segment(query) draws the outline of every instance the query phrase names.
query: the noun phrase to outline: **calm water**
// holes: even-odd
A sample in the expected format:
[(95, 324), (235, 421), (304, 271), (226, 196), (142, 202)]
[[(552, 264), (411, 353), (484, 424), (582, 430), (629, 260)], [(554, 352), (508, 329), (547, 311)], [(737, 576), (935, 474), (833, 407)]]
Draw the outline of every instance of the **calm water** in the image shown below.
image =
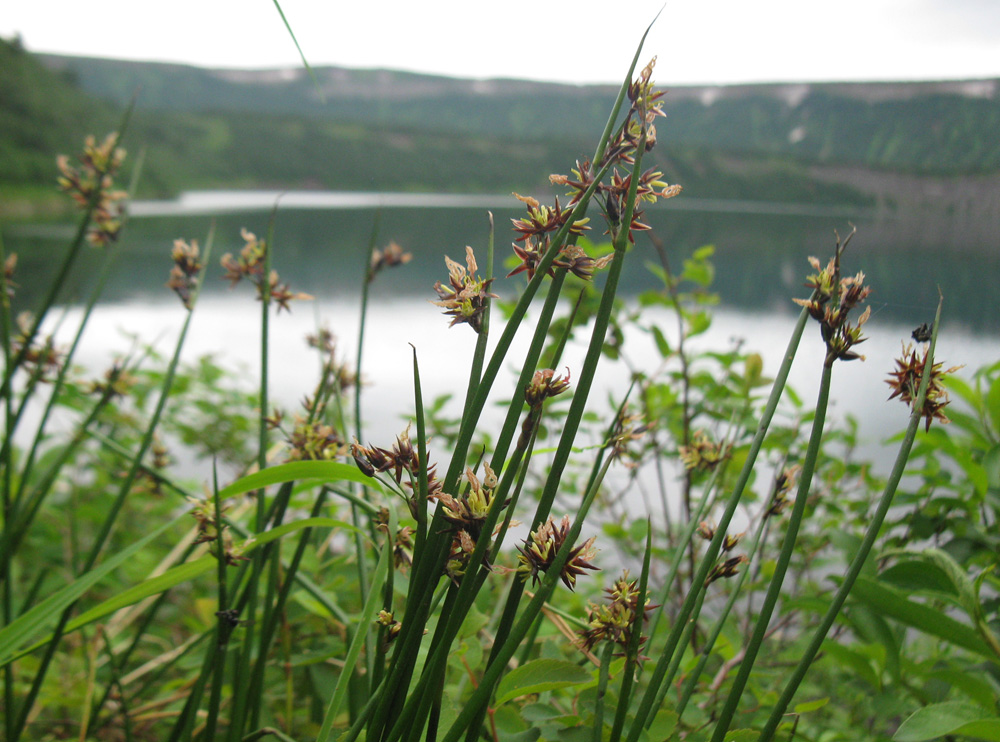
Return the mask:
[[(990, 245), (895, 238), (897, 217), (826, 207), (706, 201), (683, 197), (649, 210), (649, 220), (666, 246), (675, 270), (696, 246), (716, 244), (716, 289), (724, 299), (713, 327), (700, 343), (718, 349), (738, 338), (765, 356), (767, 374), (775, 372), (797, 311), (789, 297), (806, 295), (802, 283), (809, 255), (829, 256), (837, 229), (844, 236), (853, 222), (859, 229), (845, 257), (845, 271), (864, 270), (875, 289), (865, 363), (842, 364), (835, 375), (834, 415), (857, 414), (870, 452), (879, 452), (879, 441), (905, 425), (905, 408), (886, 402), (885, 376), (913, 326), (932, 320), (939, 286), (947, 299), (939, 357), (971, 369), (1000, 357), (1000, 320), (995, 286), (1000, 285), (1000, 250)], [(368, 437), (382, 443), (404, 426), (400, 419), (412, 409), (411, 342), (420, 355), (428, 399), (465, 386), (462, 374), (475, 342), (467, 327), (447, 328), (447, 321), (430, 303), (433, 281), (446, 279), (443, 254), (459, 259), (468, 243), (483, 257), (488, 233), (487, 208), (496, 216), (498, 258), (509, 255), (509, 219), (524, 212), (511, 196), (380, 196), (379, 245), (393, 239), (415, 255), (412, 264), (382, 275), (374, 286), (366, 358)], [(282, 404), (293, 405), (314, 385), (317, 363), (302, 338), (323, 322), (339, 337), (344, 355), (353, 359), (357, 330), (359, 285), (364, 255), (378, 206), (368, 194), (308, 194), (283, 195), (274, 224), (275, 267), (292, 288), (314, 294), (316, 302), (300, 303), (273, 323), (274, 394)], [(175, 237), (203, 240), (214, 222), (216, 233), (213, 263), (226, 251), (239, 251), (241, 226), (264, 235), (276, 194), (191, 193), (180, 203), (136, 203), (124, 247), (79, 361), (95, 369), (107, 366), (112, 352), (130, 349), (129, 331), (159, 342), (165, 353), (183, 320), (183, 310), (164, 286), (170, 266), (169, 251)], [(249, 287), (229, 288), (212, 269), (186, 348), (190, 358), (211, 351), (245, 372), (251, 386), (256, 366), (259, 313)], [(3, 236), (6, 250), (19, 253), (20, 300), (34, 303), (73, 227), (47, 224), (6, 226)], [(818, 332), (809, 332), (790, 380), (807, 401), (812, 398), (822, 354)], [(626, 300), (656, 285), (645, 266), (656, 254), (642, 237), (628, 259), (622, 287)], [(95, 252), (82, 259), (66, 293), (70, 301), (85, 296), (101, 265)], [(629, 339), (632, 359), (653, 364), (656, 357), (644, 334)], [(628, 376), (626, 368), (608, 365), (597, 388), (609, 389)], [(570, 348), (565, 362), (575, 371), (581, 363), (583, 346)], [(493, 288), (506, 299), (520, 283), (500, 279)], [(960, 224), (937, 232), (961, 234)]]

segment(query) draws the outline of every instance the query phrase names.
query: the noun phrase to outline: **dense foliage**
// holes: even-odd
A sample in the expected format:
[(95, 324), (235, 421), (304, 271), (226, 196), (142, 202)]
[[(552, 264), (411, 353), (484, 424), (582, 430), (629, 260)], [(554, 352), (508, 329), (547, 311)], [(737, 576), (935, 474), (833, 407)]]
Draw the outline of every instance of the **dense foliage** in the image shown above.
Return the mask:
[[(952, 736), (1000, 740), (1000, 580), (995, 573), (1000, 503), (1000, 363), (961, 379), (934, 358), (941, 309), (886, 374), (890, 393), (912, 408), (895, 465), (884, 482), (852, 456), (858, 430), (825, 425), (833, 369), (860, 358), (871, 290), (839, 236), (829, 261), (811, 260), (797, 302), (802, 308), (779, 369), (769, 369), (744, 342), (704, 351), (693, 347), (712, 322), (712, 247), (678, 256), (658, 247), (657, 286), (628, 307), (616, 296), (623, 266), (646, 231), (642, 205), (681, 193), (645, 162), (662, 110), (651, 64), (624, 84), (593, 157), (550, 179), (564, 195), (551, 206), (524, 195), (506, 278), (498, 278), (492, 226), (484, 250), (465, 249), (433, 288), (445, 321), (476, 338), (471, 358), (443, 347), (469, 375), (457, 417), (422, 396), (419, 353), (414, 349), (412, 423), (393, 441), (360, 441), (366, 310), (410, 259), (403, 247), (371, 240), (363, 276), (360, 339), (351, 364), (326, 329), (308, 339), (319, 357), (317, 382), (291, 416), (274, 409), (268, 394), (269, 340), (274, 314), (310, 298), (281, 281), (272, 236), (242, 231), (243, 250), (223, 256), (213, 273), (254, 293), (260, 308), (260, 386), (250, 393), (211, 359), (182, 363), (183, 350), (215, 238), (175, 240), (166, 285), (179, 297), (179, 336), (169, 360), (140, 345), (96, 379), (72, 363), (101, 286), (95, 288), (68, 348), (54, 341), (47, 318), (88, 243), (105, 252), (108, 271), (124, 236), (124, 194), (112, 183), (126, 162), (118, 135), (88, 140), (80, 160), (59, 159), (60, 185), (82, 210), (80, 228), (52, 285), (30, 314), (12, 317), (10, 297), (18, 289), (16, 258), (0, 254), (3, 527), (0, 537), (2, 722), (5, 739), (216, 740), (592, 740), (892, 740), (914, 742)], [(825, 343), (814, 363), (821, 383), (813, 406), (784, 384), (806, 325), (815, 323)], [(592, 393), (598, 367), (614, 361), (627, 365), (626, 381), (599, 401)], [(648, 337), (660, 361), (652, 369), (632, 365), (629, 344)], [(211, 482), (190, 481), (184, 464), (199, 455), (217, 462)], [(570, 341), (587, 348), (579, 368), (560, 370)], [(524, 359), (508, 353), (518, 332), (532, 336)], [(524, 518), (527, 536), (513, 545), (507, 528)], [(607, 228), (610, 243), (587, 242), (583, 233)], [(502, 423), (482, 414), (499, 393)], [(965, 405), (952, 411), (949, 390)], [(515, 296), (500, 302), (501, 283)]]

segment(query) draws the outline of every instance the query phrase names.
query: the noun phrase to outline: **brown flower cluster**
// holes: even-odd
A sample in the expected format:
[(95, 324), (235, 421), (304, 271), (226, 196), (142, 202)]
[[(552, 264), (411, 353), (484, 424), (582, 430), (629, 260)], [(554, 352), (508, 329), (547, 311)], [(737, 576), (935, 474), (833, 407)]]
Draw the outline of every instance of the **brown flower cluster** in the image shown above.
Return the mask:
[(394, 613), (390, 611), (380, 610), (374, 622), (377, 625), (386, 630), (384, 645), (387, 646), (397, 637), (401, 629), (401, 623), (394, 618)]
[(649, 427), (640, 414), (632, 414), (628, 407), (623, 407), (617, 417), (609, 442), (611, 446), (611, 456), (624, 461), (626, 466), (637, 466), (642, 453), (635, 450), (630, 444), (643, 438), (648, 431)]
[(332, 383), (337, 394), (342, 393), (356, 384), (357, 380), (353, 371), (350, 370), (346, 364), (337, 360), (336, 355), (337, 348), (335, 335), (327, 328), (323, 327), (314, 335), (307, 335), (306, 340), (308, 346), (319, 350), (322, 355), (323, 363), (321, 374), (324, 380), (324, 385)]
[(100, 395), (107, 399), (124, 397), (137, 382), (136, 377), (127, 370), (123, 362), (117, 361), (105, 372), (102, 380), (91, 381), (86, 387), (86, 391), (91, 394)]
[[(398, 436), (395, 443), (391, 449), (381, 448), (373, 446), (363, 447), (356, 439), (351, 446), (351, 452), (358, 467), (366, 476), (373, 477), (377, 473), (390, 472), (397, 484), (414, 488), (422, 467), (417, 450), (413, 446), (409, 438), (409, 424), (405, 431)], [(436, 465), (430, 465), (426, 469), (428, 497), (432, 498), (442, 492), (442, 486), (435, 473)], [(412, 516), (417, 517), (418, 509), (425, 506), (414, 497), (409, 497), (408, 503)], [(403, 482), (404, 471), (407, 475), (407, 481)]]
[[(571, 527), (569, 516), (564, 516), (558, 527), (550, 516), (540, 527), (530, 534), (523, 547), (518, 547), (518, 565), (516, 570), (525, 580), (530, 576), (534, 582), (538, 582), (538, 574), (547, 572), (552, 565), (556, 555), (565, 543)], [(591, 537), (581, 544), (573, 547), (570, 551), (569, 556), (560, 572), (560, 577), (567, 587), (574, 589), (577, 577), (584, 574), (586, 570), (599, 569), (589, 561), (597, 553), (593, 546), (596, 537)]]
[(174, 263), (170, 273), (169, 279), (166, 285), (178, 295), (186, 309), (191, 310), (192, 293), (197, 289), (198, 277), (202, 269), (197, 241), (193, 240), (189, 243), (179, 239), (174, 242), (171, 256)]
[[(484, 463), (484, 472), (482, 482), (471, 469), (466, 468), (465, 477), (468, 486), (463, 494), (457, 497), (439, 491), (428, 498), (438, 500), (442, 506), (442, 516), (456, 528), (445, 570), (451, 579), (456, 580), (465, 573), (472, 553), (482, 534), (485, 522), (495, 501), (495, 492), (498, 482), (498, 477), (488, 463)], [(506, 507), (508, 503), (504, 502), (502, 507)]]
[(113, 189), (115, 176), (125, 157), (125, 150), (116, 146), (119, 134), (112, 132), (98, 145), (93, 135), (86, 138), (83, 152), (79, 158), (79, 167), (72, 166), (68, 156), (60, 155), (57, 159), (57, 165), (61, 173), (58, 183), (60, 190), (70, 194), (81, 209), (86, 209), (93, 205), (92, 225), (87, 233), (88, 240), (94, 247), (104, 247), (116, 240), (122, 227), (125, 192)]
[[(639, 592), (636, 579), (630, 580), (628, 569), (610, 587), (605, 589), (608, 599), (608, 603), (597, 605), (591, 604), (588, 610), (588, 628), (581, 632), (583, 649), (590, 650), (600, 641), (609, 641), (617, 644), (626, 651), (631, 642), (633, 629), (647, 613), (657, 607), (649, 605), (649, 599), (645, 600), (642, 611), (638, 607)], [(640, 635), (639, 642), (640, 648), (645, 642), (647, 637)]]
[[(394, 563), (397, 568), (408, 567), (412, 564), (412, 559), (414, 544), (414, 530), (409, 526), (402, 526), (397, 528), (395, 537), (393, 541), (393, 549)], [(376, 529), (385, 534), (389, 534), (390, 513), (387, 507), (380, 507), (374, 519)]]
[(387, 247), (383, 250), (376, 249), (372, 251), (371, 262), (366, 277), (366, 282), (371, 283), (379, 272), (385, 269), (407, 264), (412, 258), (412, 254), (404, 251), (396, 242), (391, 241)]
[(281, 283), (277, 271), (271, 270), (265, 283), (264, 275), (267, 246), (266, 241), (258, 239), (254, 233), (242, 228), (241, 236), (245, 244), (238, 257), (234, 258), (230, 252), (221, 257), (221, 265), (225, 270), (224, 279), (230, 281), (231, 288), (245, 277), (257, 287), (258, 300), (264, 300), (266, 286), (268, 297), (277, 304), (279, 313), (283, 309), (290, 312), (289, 301), (313, 299), (311, 295), (300, 292), (292, 292), (288, 284)]
[[(921, 355), (910, 345), (903, 346), (901, 358), (896, 359), (896, 370), (890, 373), (890, 378), (885, 381), (893, 390), (889, 400), (898, 397), (912, 409), (917, 398), (920, 382), (926, 366), (929, 349), (925, 347)], [(942, 410), (950, 402), (949, 397), (942, 385), (943, 377), (964, 367), (956, 365), (943, 371), (943, 363), (934, 363), (931, 368), (926, 395), (920, 413), (925, 419), (925, 430), (928, 430), (933, 419), (937, 419), (943, 423), (950, 422)]]
[(288, 461), (329, 461), (346, 454), (348, 448), (335, 429), (325, 422), (307, 417), (295, 416), (293, 429), (287, 436), (287, 442), (289, 446)]
[(771, 501), (767, 511), (766, 510), (765, 517), (777, 516), (786, 508), (789, 503), (788, 496), (796, 482), (801, 469), (801, 465), (794, 465), (781, 471), (775, 479)]
[(866, 308), (854, 324), (849, 323), (849, 313), (860, 303), (866, 300), (871, 291), (870, 287), (864, 285), (864, 274), (860, 272), (854, 276), (841, 277), (839, 258), (842, 250), (849, 240), (850, 235), (842, 245), (838, 243), (835, 257), (822, 269), (818, 258), (810, 257), (809, 262), (817, 272), (807, 277), (806, 286), (814, 289), (814, 296), (809, 299), (792, 299), (796, 303), (806, 308), (810, 315), (821, 324), (822, 337), (827, 347), (826, 363), (831, 364), (836, 360), (865, 359), (851, 348), (867, 340), (862, 335), (862, 326), (870, 319), (871, 307)]
[(570, 384), (570, 373), (568, 368), (565, 377), (555, 376), (553, 369), (546, 369), (535, 372), (531, 381), (525, 389), (525, 401), (529, 407), (528, 413), (523, 421), (517, 446), (522, 449), (526, 448), (533, 433), (541, 418), (542, 406), (545, 400), (554, 397), (568, 389)]
[[(213, 554), (217, 559), (222, 558), (228, 566), (237, 566), (239, 562), (249, 560), (243, 554), (246, 544), (241, 547), (234, 546), (227, 524), (219, 522), (225, 507), (218, 513), (219, 520), (212, 500), (207, 499), (202, 500), (191, 500), (194, 506), (191, 512), (197, 523), (197, 535), (194, 544), (207, 543), (211, 544)], [(220, 528), (222, 532), (222, 554), (218, 554), (218, 545)]]
[(715, 470), (718, 464), (729, 456), (732, 446), (712, 441), (703, 430), (697, 430), (694, 434), (690, 445), (680, 447), (679, 452), (680, 458), (686, 469), (690, 471), (694, 470), (702, 472)]
[[(744, 555), (723, 557), (710, 571), (705, 581), (706, 586), (719, 579), (735, 576), (740, 565), (750, 560)], [(706, 541), (711, 541), (716, 535), (716, 526), (706, 520), (698, 524), (697, 534)], [(743, 538), (743, 533), (733, 535), (727, 533), (721, 546), (723, 555), (730, 553)]]
[[(570, 201), (567, 210), (571, 210), (594, 183), (597, 171), (609, 163), (634, 166), (636, 150), (641, 146), (646, 152), (656, 145), (655, 118), (665, 115), (662, 110), (664, 92), (654, 90), (651, 78), (655, 62), (655, 57), (628, 88), (630, 107), (623, 124), (605, 151), (604, 160), (595, 167), (588, 161), (577, 162), (571, 176), (556, 174), (549, 176), (550, 184), (569, 186)], [(619, 234), (629, 192), (633, 185), (631, 172), (623, 176), (614, 166), (609, 181), (597, 184), (596, 188), (608, 227), (607, 233), (614, 239)], [(681, 186), (668, 184), (663, 178), (663, 173), (652, 167), (642, 173), (636, 186), (637, 202), (655, 203), (659, 199), (672, 198), (681, 192)], [(636, 206), (628, 226), (628, 240), (634, 243), (634, 232), (648, 230), (649, 226), (643, 220), (643, 211)]]
[(39, 381), (46, 382), (53, 380), (58, 374), (63, 365), (64, 353), (56, 348), (54, 339), (51, 335), (43, 339), (35, 337), (34, 342), (30, 342), (34, 321), (33, 315), (26, 311), (18, 314), (16, 320), (17, 330), (13, 336), (11, 346), (14, 355), (24, 354), (22, 365), (31, 376), (37, 377)]
[(485, 279), (475, 276), (478, 268), (472, 248), (466, 246), (466, 268), (446, 256), (445, 260), (449, 271), (449, 285), (445, 286), (439, 282), (435, 282), (434, 289), (441, 299), (430, 303), (445, 309), (445, 314), (453, 318), (449, 326), (467, 322), (477, 334), (482, 330), (483, 315), (488, 304), (488, 299), (498, 297), (487, 290), (494, 279)]

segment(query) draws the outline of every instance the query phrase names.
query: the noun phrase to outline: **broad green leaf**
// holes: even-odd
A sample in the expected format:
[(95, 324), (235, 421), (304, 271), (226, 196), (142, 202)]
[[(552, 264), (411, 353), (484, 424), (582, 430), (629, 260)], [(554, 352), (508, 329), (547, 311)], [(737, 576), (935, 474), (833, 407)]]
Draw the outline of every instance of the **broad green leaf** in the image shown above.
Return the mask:
[(978, 612), (978, 600), (973, 581), (966, 571), (948, 552), (935, 548), (930, 548), (922, 551), (920, 555), (928, 559), (945, 573), (952, 583), (967, 614), (974, 620)]
[(900, 680), (900, 647), (895, 635), (885, 620), (869, 607), (862, 604), (853, 606), (847, 613), (848, 618), (859, 635), (863, 637), (867, 642), (876, 643), (883, 648), (884, 669), (896, 680)]
[(325, 482), (348, 481), (357, 482), (376, 489), (382, 489), (378, 481), (365, 475), (352, 465), (330, 461), (302, 461), (283, 464), (268, 468), (241, 478), (219, 491), (219, 499), (225, 499), (276, 484), (299, 480), (310, 479)]
[(986, 674), (971, 673), (965, 670), (938, 670), (927, 674), (927, 678), (941, 681), (945, 683), (985, 708), (988, 712), (992, 712), (995, 708), (996, 699), (993, 686), (986, 678)]
[(830, 700), (829, 696), (811, 701), (796, 704), (794, 707), (794, 713), (801, 714), (811, 712), (819, 709), (826, 705)]
[(996, 657), (974, 629), (953, 619), (940, 611), (908, 599), (898, 591), (872, 578), (862, 575), (858, 579), (850, 594), (853, 599), (865, 603), (879, 612), (885, 617), (895, 619), (906, 625), (996, 661)]
[(704, 245), (696, 249), (692, 255), (692, 260), (702, 261), (706, 260), (714, 255), (715, 250), (715, 246), (711, 244)]
[(112, 556), (98, 566), (51, 595), (17, 618), (0, 631), (0, 668), (10, 662), (19, 652), (22, 647), (45, 632), (55, 623), (62, 612), (107, 575), (127, 561), (183, 518), (187, 517), (186, 513), (156, 529), (143, 538)]
[(648, 730), (651, 738), (657, 740), (666, 740), (673, 734), (677, 726), (679, 720), (677, 712), (667, 709), (660, 709), (656, 714), (653, 721)]
[[(155, 577), (150, 578), (93, 607), (67, 623), (63, 633), (72, 632), (120, 609), (137, 603), (146, 598), (160, 593), (177, 585), (191, 580), (213, 569), (216, 562), (213, 556), (205, 556), (194, 561), (178, 565)], [(328, 527), (356, 531), (364, 535), (362, 531), (351, 524), (330, 518), (310, 518), (282, 525), (257, 536), (244, 546), (244, 554), (259, 546), (296, 531), (311, 527)], [(52, 637), (47, 637), (18, 652), (17, 658), (47, 644)]]
[(739, 729), (735, 730), (730, 730), (725, 737), (725, 742), (755, 742), (759, 736), (759, 732), (751, 729)]
[(684, 260), (682, 278), (693, 282), (701, 286), (706, 287), (710, 285), (714, 278), (714, 266), (708, 262), (689, 259)]
[(687, 318), (689, 322), (688, 337), (692, 337), (700, 334), (706, 331), (711, 326), (711, 315), (707, 312), (696, 312), (688, 314)]
[(668, 342), (659, 327), (653, 326), (651, 330), (658, 351), (663, 358), (666, 358), (670, 356), (672, 351)]
[(585, 683), (591, 681), (591, 673), (574, 663), (563, 660), (551, 659), (538, 659), (524, 664), (508, 673), (498, 685), (495, 707), (515, 698), (527, 695)]
[(1000, 443), (989, 449), (983, 456), (982, 466), (986, 474), (988, 487), (994, 489), (1000, 489)]
[(1000, 431), (1000, 376), (994, 380), (989, 389), (986, 396), (986, 410), (992, 422), (994, 431)]
[(934, 564), (923, 563), (916, 560), (908, 560), (899, 562), (882, 571), (878, 577), (880, 581), (898, 589), (908, 592), (926, 591), (954, 599), (957, 595), (953, 585), (947, 574)]
[(867, 682), (872, 688), (881, 689), (881, 681), (873, 666), (870, 658), (859, 652), (844, 646), (831, 639), (827, 639), (823, 644), (823, 650), (830, 659), (851, 670), (858, 679)]
[(927, 706), (916, 711), (902, 723), (893, 738), (898, 742), (922, 742), (939, 738), (948, 735), (973, 735), (981, 739), (1000, 741), (1000, 718), (988, 715), (981, 707), (961, 702), (945, 702)]

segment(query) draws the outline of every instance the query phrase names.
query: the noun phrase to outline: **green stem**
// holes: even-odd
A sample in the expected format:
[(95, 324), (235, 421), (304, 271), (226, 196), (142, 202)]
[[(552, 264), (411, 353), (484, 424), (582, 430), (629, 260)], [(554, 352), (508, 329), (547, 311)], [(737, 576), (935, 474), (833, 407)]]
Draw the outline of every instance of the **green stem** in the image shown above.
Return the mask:
[(597, 689), (596, 690), (595, 706), (592, 730), (592, 742), (601, 742), (604, 735), (604, 713), (605, 699), (609, 678), (610, 666), (612, 662), (616, 643), (607, 640), (601, 654)]
[(934, 353), (939, 326), (942, 304), (939, 300), (930, 343), (923, 373), (903, 441), (898, 452), (890, 475), (860, 546), (852, 561), (844, 578), (826, 613), (814, 633), (811, 642), (805, 650), (772, 711), (759, 738), (759, 742), (768, 742), (776, 731), (788, 706), (820, 648), (863, 568), (877, 538), (905, 469), (914, 440), (922, 418), (921, 412), (923, 408), (934, 362)]
[[(804, 308), (800, 314), (785, 351), (782, 363), (776, 375), (768, 401), (748, 451), (746, 459), (720, 521), (715, 534), (699, 564), (693, 583), (703, 583), (714, 563), (733, 517), (752, 474), (757, 457), (778, 404), (809, 316)], [(655, 700), (673, 654), (680, 639), (684, 625), (694, 608), (698, 593), (692, 590), (686, 596), (659, 658), (627, 736), (627, 742), (637, 742), (647, 724), (652, 718)]]
[[(123, 507), (135, 480), (142, 467), (142, 460), (151, 445), (155, 431), (170, 394), (184, 344), (193, 316), (193, 310), (200, 292), (197, 288), (191, 299), (191, 308), (188, 312), (161, 387), (159, 399), (135, 456), (113, 502), (108, 511), (81, 572), (85, 573), (92, 569), (109, 538), (118, 515)], [(75, 607), (75, 601), (63, 611), (27, 696), (20, 710), (11, 742), (17, 742), (24, 730), (30, 712), (61, 639), (65, 627)], [(207, 239), (204, 261), (207, 266), (214, 234), (210, 232)], [(202, 287), (205, 269), (203, 268), (198, 281), (198, 288)]]
[(782, 541), (782, 547), (763, 603), (759, 610), (757, 620), (741, 661), (740, 667), (715, 726), (711, 742), (722, 742), (730, 726), (766, 632), (774, 609), (780, 596), (783, 581), (795, 547), (796, 538), (804, 516), (810, 487), (820, 449), (832, 378), (833, 360), (828, 358), (824, 361), (815, 414), (809, 444), (803, 464), (796, 499)]

